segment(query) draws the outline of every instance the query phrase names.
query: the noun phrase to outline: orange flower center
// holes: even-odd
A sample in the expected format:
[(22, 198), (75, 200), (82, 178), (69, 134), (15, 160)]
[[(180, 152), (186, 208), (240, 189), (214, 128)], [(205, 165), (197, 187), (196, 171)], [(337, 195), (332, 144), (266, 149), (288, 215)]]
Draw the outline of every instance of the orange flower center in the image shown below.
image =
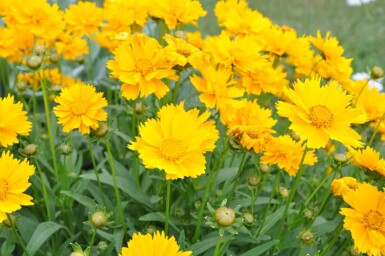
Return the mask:
[(181, 140), (173, 138), (168, 138), (163, 141), (159, 149), (160, 155), (167, 160), (174, 161), (181, 159), (185, 152), (185, 146)]
[(383, 223), (384, 223), (384, 219), (381, 213), (377, 212), (379, 211), (370, 210), (364, 217), (364, 223), (366, 227), (367, 228), (371, 230), (378, 230), (382, 229)]
[(2, 179), (0, 179), (0, 200), (4, 200), (7, 196), (8, 190), (8, 182), (6, 180)]
[(245, 133), (252, 139), (258, 139), (260, 137), (261, 133), (258, 128), (259, 127), (248, 127), (250, 128), (246, 128)]
[(334, 120), (334, 116), (333, 114), (326, 106), (322, 105), (317, 105), (310, 108), (308, 116), (312, 124), (318, 128), (329, 128), (332, 124)]
[(71, 108), (72, 112), (76, 115), (83, 115), (87, 110), (87, 104), (84, 104), (86, 103), (80, 101), (80, 102), (73, 103), (71, 106)]
[(177, 52), (187, 58), (188, 57), (191, 55), (191, 52), (187, 49), (180, 48), (182, 49), (178, 49)]
[(135, 64), (135, 72), (140, 73), (144, 76), (153, 71), (152, 62), (147, 59), (139, 59)]

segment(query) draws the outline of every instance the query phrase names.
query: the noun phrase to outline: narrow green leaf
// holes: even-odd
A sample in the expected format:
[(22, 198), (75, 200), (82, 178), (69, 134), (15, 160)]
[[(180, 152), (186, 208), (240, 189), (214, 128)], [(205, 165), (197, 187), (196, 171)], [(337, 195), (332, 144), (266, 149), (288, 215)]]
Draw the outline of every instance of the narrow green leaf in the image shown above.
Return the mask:
[[(161, 222), (165, 222), (165, 214), (161, 212), (153, 212), (140, 217), (139, 220), (142, 221), (150, 221), (150, 222), (154, 221)], [(171, 216), (170, 215), (169, 223), (176, 231), (180, 232), (180, 229), (176, 226), (180, 224), (176, 219)]]
[(250, 250), (245, 253), (244, 253), (239, 256), (257, 256), (261, 255), (268, 250), (273, 246), (279, 242), (279, 240), (273, 240), (271, 241), (270, 241), (254, 248)]
[(30, 256), (33, 256), (42, 245), (56, 232), (60, 229), (65, 227), (54, 222), (43, 222), (38, 225), (31, 238), (27, 245), (26, 249)]
[[(286, 206), (283, 206), (277, 210), (273, 213), (267, 217), (264, 225), (260, 233), (263, 234), (270, 230), (282, 217)], [(289, 207), (289, 209), (295, 204), (293, 203), (291, 203)]]
[(86, 196), (76, 193), (75, 193), (71, 191), (61, 191), (60, 193), (70, 197), (86, 207), (91, 210), (94, 209), (96, 204), (94, 200)]
[(190, 248), (194, 253), (194, 255), (198, 255), (203, 253), (211, 248), (215, 247), (217, 242), (218, 237), (212, 237), (214, 238), (205, 239), (197, 243), (192, 245)]

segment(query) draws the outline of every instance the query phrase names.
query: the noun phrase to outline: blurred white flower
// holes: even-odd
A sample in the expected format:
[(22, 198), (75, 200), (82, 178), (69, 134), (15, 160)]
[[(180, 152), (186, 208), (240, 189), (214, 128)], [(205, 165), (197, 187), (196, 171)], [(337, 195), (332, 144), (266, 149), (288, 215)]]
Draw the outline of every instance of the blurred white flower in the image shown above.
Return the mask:
[(359, 72), (352, 75), (352, 80), (356, 81), (359, 80), (367, 80), (370, 88), (377, 88), (378, 91), (382, 91), (383, 89), (382, 79), (375, 79), (377, 80), (371, 79), (369, 74), (364, 72)]
[(346, 0), (347, 4), (347, 5), (352, 6), (359, 6), (365, 4), (367, 4), (376, 0)]

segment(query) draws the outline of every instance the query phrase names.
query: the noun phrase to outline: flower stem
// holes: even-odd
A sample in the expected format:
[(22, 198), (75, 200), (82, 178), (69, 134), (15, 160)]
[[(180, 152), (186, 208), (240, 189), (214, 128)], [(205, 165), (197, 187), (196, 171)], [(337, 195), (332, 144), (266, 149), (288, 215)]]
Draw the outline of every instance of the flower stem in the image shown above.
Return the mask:
[(317, 193), (328, 179), (329, 177), (327, 174), (325, 178), (324, 178), (313, 192), (307, 199), (305, 203), (305, 206), (308, 206), (311, 200)]
[(368, 146), (372, 146), (371, 145), (376, 135), (381, 124), (385, 117), (385, 111), (384, 113), (380, 119), (376, 127), (374, 133), (373, 131), (373, 135), (372, 135), (370, 140), (368, 144)]
[(214, 253), (214, 256), (220, 256), (220, 246), (223, 236), (219, 235), (219, 237), (218, 237)]
[(116, 173), (112, 155), (110, 147), (109, 141), (106, 137), (106, 148), (108, 153), (110, 166), (111, 168), (112, 175), (114, 188), (115, 192), (115, 195), (117, 199), (118, 208), (120, 216), (120, 220), (122, 223), (123, 230), (123, 234), (125, 234), (126, 230), (126, 225), (122, 206), (121, 201), (119, 190), (117, 183)]
[(97, 167), (95, 159), (95, 157), (92, 144), (90, 140), (89, 139), (89, 143), (88, 143), (91, 159), (94, 171), (97, 181), (98, 186), (101, 196), (104, 206), (107, 206), (103, 189), (102, 188), (102, 187), (98, 173)]
[(246, 152), (247, 151), (243, 152), (242, 158), (239, 166), (237, 174), (235, 179), (230, 193), (228, 197), (228, 201), (230, 202), (232, 201), (236, 186), (239, 180), (243, 167), (245, 161), (246, 153)]
[(171, 182), (170, 180), (166, 180), (167, 186), (166, 203), (166, 207), (165, 224), (165, 232), (166, 236), (168, 235), (169, 217), (170, 209), (170, 205), (171, 187)]
[(55, 147), (52, 130), (51, 126), (50, 115), (50, 110), (48, 98), (45, 78), (40, 77), (42, 91), (43, 93), (43, 97), (45, 112), (47, 127), (49, 138), (52, 157), (53, 166), (55, 171), (56, 180), (59, 181), (59, 176), (57, 162), (56, 156)]
[(29, 256), (29, 254), (23, 241), (15, 227), (15, 223), (12, 221), (11, 216), (7, 213), (6, 213), (8, 220), (12, 226), (13, 231), (19, 242), (19, 243), (21, 246), (26, 256)]
[(39, 175), (42, 186), (43, 191), (43, 195), (46, 207), (47, 214), (49, 222), (50, 221), (52, 221), (52, 216), (50, 210), (49, 204), (48, 201), (48, 197), (46, 188), (45, 183), (41, 169), (40, 165), (37, 159), (34, 158), (34, 161), (36, 166), (38, 170)]
[(336, 242), (343, 231), (343, 223), (342, 221), (333, 233), (334, 235), (332, 236), (333, 238), (329, 244), (328, 244), (320, 255), (320, 256), (324, 256), (325, 254), (330, 252), (330, 250), (335, 243)]
[(92, 235), (89, 246), (90, 248), (91, 250), (94, 243), (96, 235), (96, 228), (93, 228), (92, 231)]
[(93, 81), (94, 75), (92, 61), (92, 57), (91, 52), (92, 54), (91, 47), (91, 41), (90, 37), (87, 37), (87, 42), (89, 49), (88, 56), (87, 54), (88, 58), (89, 65), (88, 70), (88, 79), (90, 83)]

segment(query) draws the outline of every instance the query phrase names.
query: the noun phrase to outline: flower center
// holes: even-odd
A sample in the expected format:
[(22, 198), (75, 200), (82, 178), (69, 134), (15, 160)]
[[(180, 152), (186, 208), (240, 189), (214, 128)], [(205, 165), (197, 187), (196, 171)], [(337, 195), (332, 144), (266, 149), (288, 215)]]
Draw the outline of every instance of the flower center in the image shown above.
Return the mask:
[(71, 109), (74, 114), (77, 115), (83, 115), (87, 110), (87, 104), (83, 103), (85, 102), (79, 101), (81, 102), (76, 102), (71, 105)]
[(334, 116), (333, 114), (326, 106), (322, 105), (317, 105), (310, 108), (308, 116), (312, 124), (318, 128), (329, 128), (332, 124), (334, 120)]
[(181, 48), (182, 49), (178, 49), (177, 52), (187, 58), (188, 57), (192, 54), (191, 53), (189, 50)]
[(370, 210), (364, 217), (364, 223), (366, 227), (367, 228), (371, 230), (379, 230), (382, 228), (384, 221), (384, 219), (381, 213), (377, 212), (379, 211)]
[(153, 71), (152, 62), (147, 59), (139, 59), (135, 64), (135, 72), (140, 73), (144, 76)]
[(8, 190), (8, 182), (6, 180), (2, 179), (0, 179), (0, 200), (4, 200), (7, 196)]
[(168, 138), (163, 141), (159, 149), (160, 153), (161, 156), (167, 160), (173, 161), (177, 161), (178, 160), (184, 155), (185, 151), (185, 147), (182, 141), (178, 139), (172, 138)]

